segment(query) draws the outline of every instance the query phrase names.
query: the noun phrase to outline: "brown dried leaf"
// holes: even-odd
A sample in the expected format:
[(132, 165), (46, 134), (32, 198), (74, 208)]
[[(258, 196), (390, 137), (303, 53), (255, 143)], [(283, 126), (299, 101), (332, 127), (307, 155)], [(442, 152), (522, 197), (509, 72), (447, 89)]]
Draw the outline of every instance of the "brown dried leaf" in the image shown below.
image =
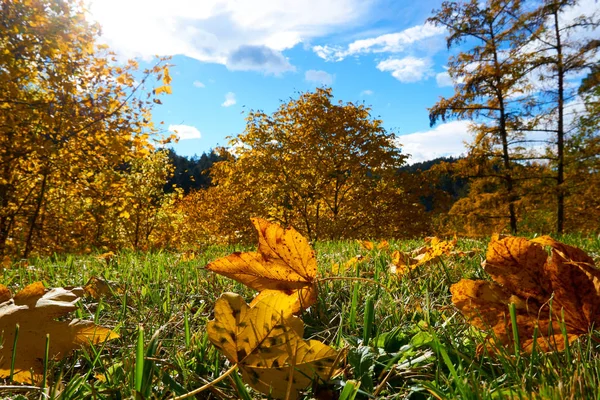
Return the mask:
[[(548, 237), (537, 238), (531, 241), (523, 238), (506, 237), (493, 240), (489, 243), (485, 268), (495, 282), (463, 280), (451, 287), (453, 302), (469, 320), (471, 324), (481, 329), (491, 329), (500, 344), (509, 345), (514, 339), (507, 305), (514, 303), (516, 307), (517, 326), (522, 351), (532, 351), (534, 330), (538, 331), (535, 345), (541, 351), (564, 350), (566, 343), (561, 329), (563, 314), (567, 343), (588, 332), (591, 326), (600, 324), (600, 270), (594, 267), (592, 259), (580, 249), (560, 243)], [(551, 258), (539, 244), (552, 246)]]
[(91, 277), (83, 288), (85, 293), (95, 299), (99, 299), (102, 297), (110, 297), (114, 295), (114, 293), (122, 293), (123, 289), (115, 284), (114, 283), (110, 283), (101, 277)]
[(488, 247), (484, 268), (496, 282), (502, 285), (510, 292), (525, 298), (532, 297), (541, 302), (549, 296), (549, 284), (543, 273), (547, 255), (546, 250), (524, 238), (514, 237), (507, 237), (502, 239), (491, 242)]
[(600, 322), (600, 272), (594, 265), (593, 259), (580, 249), (559, 242), (547, 236), (542, 236), (531, 241), (552, 247), (552, 255), (545, 266), (546, 273), (551, 283), (554, 292), (553, 305), (557, 310), (564, 310), (566, 326), (586, 332), (589, 326), (598, 326)]

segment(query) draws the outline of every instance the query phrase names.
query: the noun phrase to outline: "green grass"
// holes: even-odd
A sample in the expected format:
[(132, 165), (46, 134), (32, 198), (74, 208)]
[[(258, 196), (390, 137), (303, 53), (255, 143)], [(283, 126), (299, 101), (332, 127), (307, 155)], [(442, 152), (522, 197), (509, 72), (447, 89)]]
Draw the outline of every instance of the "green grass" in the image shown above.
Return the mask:
[[(595, 331), (575, 342), (566, 353), (515, 354), (514, 349), (508, 349), (493, 357), (478, 354), (477, 349), (485, 341), (482, 333), (470, 327), (452, 305), (449, 286), (464, 277), (488, 279), (480, 264), (488, 241), (459, 240), (460, 249), (479, 251), (473, 258), (445, 258), (444, 262), (422, 267), (401, 278), (389, 273), (390, 252), (363, 250), (357, 242), (329, 242), (316, 244), (320, 275), (327, 275), (333, 263), (343, 263), (357, 254), (370, 255), (354, 269), (344, 272), (346, 276), (371, 278), (382, 285), (365, 282), (333, 280), (321, 283), (318, 302), (302, 315), (306, 337), (323, 341), (335, 347), (348, 347), (347, 365), (343, 376), (325, 385), (317, 384), (306, 392), (306, 398), (325, 393), (335, 393), (345, 399), (414, 399), (437, 398), (484, 399), (565, 399), (600, 399), (600, 335)], [(113, 295), (97, 300), (85, 298), (74, 315), (116, 329), (122, 338), (91, 349), (83, 350), (61, 362), (50, 362), (46, 390), (48, 397), (65, 399), (166, 398), (184, 394), (220, 377), (230, 366), (208, 341), (205, 328), (219, 294), (229, 291), (241, 294), (249, 301), (255, 292), (242, 285), (202, 269), (207, 263), (241, 248), (208, 247), (190, 261), (183, 261), (180, 254), (164, 252), (144, 253), (121, 252), (108, 262), (92, 256), (57, 256), (30, 260), (3, 271), (2, 282), (14, 290), (41, 279), (47, 287), (84, 285), (91, 277), (102, 277), (112, 283)], [(195, 398), (262, 398), (234, 374)], [(566, 236), (562, 241), (579, 246), (597, 259), (600, 252), (600, 237)], [(8, 378), (0, 388), (0, 397), (40, 398), (40, 390), (10, 390)], [(422, 241), (390, 242), (392, 249), (408, 250), (423, 245)]]

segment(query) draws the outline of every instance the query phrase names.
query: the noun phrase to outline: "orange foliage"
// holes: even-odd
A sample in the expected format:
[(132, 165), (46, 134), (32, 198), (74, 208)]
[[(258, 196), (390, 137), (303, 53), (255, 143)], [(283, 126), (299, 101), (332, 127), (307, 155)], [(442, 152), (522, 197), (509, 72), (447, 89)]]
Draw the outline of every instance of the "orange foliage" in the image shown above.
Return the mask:
[[(524, 238), (510, 237), (494, 240), (489, 245), (484, 267), (495, 282), (464, 279), (451, 287), (452, 301), (475, 327), (493, 331), (493, 340), (504, 346), (514, 342), (508, 306), (511, 302), (515, 305), (517, 326), (521, 349), (530, 352), (535, 345), (541, 351), (564, 350), (567, 343), (588, 332), (591, 327), (600, 324), (600, 270), (595, 267), (592, 258), (580, 249), (558, 242), (549, 237), (545, 236), (530, 241)], [(550, 258), (542, 246), (550, 246), (552, 250)], [(563, 324), (567, 332), (561, 331)]]

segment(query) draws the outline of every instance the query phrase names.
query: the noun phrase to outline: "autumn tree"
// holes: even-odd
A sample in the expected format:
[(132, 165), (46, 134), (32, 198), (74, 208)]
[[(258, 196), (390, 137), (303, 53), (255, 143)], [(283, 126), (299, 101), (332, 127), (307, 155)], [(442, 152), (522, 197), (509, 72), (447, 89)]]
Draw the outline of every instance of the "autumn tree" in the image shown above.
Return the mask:
[[(579, 165), (576, 169), (581, 173), (578, 151), (585, 159), (585, 146), (582, 142), (584, 133), (579, 131), (581, 119), (577, 117), (578, 109), (585, 109), (583, 118), (597, 119), (597, 115), (587, 106), (581, 107), (583, 100), (587, 102), (593, 101), (589, 94), (581, 98), (577, 90), (581, 74), (591, 71), (597, 64), (596, 56), (600, 41), (593, 32), (600, 24), (600, 14), (591, 12), (584, 15), (572, 15), (579, 0), (545, 0), (531, 12), (524, 13), (521, 17), (529, 38), (526, 50), (528, 54), (531, 73), (531, 78), (537, 81), (532, 95), (535, 100), (532, 116), (523, 128), (528, 132), (543, 132), (550, 136), (548, 150), (551, 167), (550, 180), (555, 184), (549, 190), (555, 194), (556, 233), (563, 233), (567, 217), (565, 202), (571, 191), (570, 186), (582, 183), (580, 179), (587, 174), (569, 174), (570, 164)], [(587, 85), (593, 82), (593, 72)], [(577, 182), (571, 182), (570, 178), (576, 178)], [(590, 117), (585, 117), (591, 111)]]
[(580, 113), (573, 121), (575, 131), (570, 133), (565, 142), (565, 164), (566, 188), (565, 209), (569, 211), (565, 215), (565, 230), (570, 231), (597, 232), (600, 228), (600, 117), (600, 67), (595, 64), (586, 78), (582, 80), (579, 90), (579, 94), (584, 104), (584, 112)]
[(123, 237), (127, 239), (127, 246), (136, 249), (146, 249), (152, 245), (151, 236), (160, 224), (163, 216), (161, 212), (173, 198), (177, 198), (179, 193), (176, 189), (175, 193), (167, 194), (162, 189), (173, 171), (166, 149), (148, 153), (145, 157), (134, 158), (123, 174), (125, 182), (124, 191), (120, 199), (121, 205), (116, 209), (121, 222), (120, 227), (125, 231)]
[(98, 227), (91, 227), (84, 210), (89, 206), (112, 207), (125, 183), (116, 171), (121, 166), (153, 150), (149, 136), (156, 131), (151, 122), (150, 109), (156, 99), (146, 89), (160, 73), (164, 84), (155, 90), (156, 95), (170, 91), (168, 68), (161, 59), (152, 69), (140, 72), (134, 60), (121, 65), (106, 48), (95, 43), (100, 28), (87, 23), (82, 3), (74, 0), (0, 0), (0, 141), (0, 254), (11, 253), (27, 257), (33, 250), (52, 251), (80, 243), (88, 233)]
[(235, 214), (228, 221), (239, 220), (236, 231), (244, 232), (249, 216), (268, 217), (289, 226), (296, 226), (312, 240), (364, 236), (400, 236), (413, 234), (424, 226), (424, 219), (416, 191), (407, 192), (408, 184), (398, 173), (398, 168), (404, 163), (405, 156), (401, 154), (394, 135), (383, 128), (380, 120), (372, 118), (368, 107), (351, 103), (334, 102), (331, 89), (318, 89), (285, 102), (272, 114), (252, 110), (248, 115), (246, 130), (232, 140), (230, 158), (215, 164), (211, 170), (212, 181), (215, 186), (209, 189), (206, 196), (219, 192), (220, 198), (231, 199), (234, 204), (225, 203), (223, 213)]
[(441, 98), (430, 110), (431, 125), (449, 118), (472, 120), (471, 128), (475, 136), (470, 144), (468, 157), (455, 165), (460, 176), (471, 179), (469, 196), (458, 201), (452, 212), (463, 215), (477, 223), (498, 229), (508, 220), (511, 232), (516, 233), (518, 225), (519, 167), (516, 162), (528, 157), (523, 153), (522, 144), (524, 140), (518, 129), (521, 122), (523, 103), (523, 77), (527, 73), (525, 59), (520, 55), (524, 31), (517, 16), (521, 14), (519, 0), (489, 0), (485, 3), (475, 0), (467, 2), (444, 2), (428, 21), (444, 27), (448, 30), (447, 42), (448, 48), (459, 47), (461, 51), (450, 58), (448, 73), (455, 83), (455, 94), (449, 98)]

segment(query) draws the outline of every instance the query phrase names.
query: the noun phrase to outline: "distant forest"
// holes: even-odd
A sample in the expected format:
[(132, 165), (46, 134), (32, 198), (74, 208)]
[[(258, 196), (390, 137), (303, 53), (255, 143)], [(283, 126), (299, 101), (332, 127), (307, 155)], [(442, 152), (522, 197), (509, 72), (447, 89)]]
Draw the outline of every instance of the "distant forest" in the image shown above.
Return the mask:
[(164, 187), (165, 193), (173, 193), (176, 187), (182, 189), (186, 195), (193, 189), (205, 189), (209, 187), (211, 182), (209, 171), (213, 164), (224, 159), (212, 150), (207, 153), (205, 152), (200, 156), (195, 155), (191, 157), (180, 156), (170, 149), (168, 155), (169, 160), (174, 167), (173, 176), (167, 182)]
[[(215, 163), (225, 159), (220, 156), (214, 150), (190, 157), (179, 155), (173, 150), (169, 148), (168, 157), (174, 168), (173, 175), (164, 186), (165, 193), (172, 193), (177, 188), (181, 188), (187, 195), (191, 190), (206, 189), (211, 185), (210, 169)], [(421, 202), (427, 211), (435, 210), (435, 197), (433, 193), (444, 192), (453, 202), (466, 196), (468, 192), (468, 179), (454, 176), (450, 173), (436, 173), (435, 176), (430, 176), (427, 182), (431, 187), (430, 194), (421, 196)], [(434, 166), (438, 166), (442, 163), (453, 164), (461, 159), (453, 157), (439, 157), (434, 159), (403, 166), (398, 171), (416, 175), (429, 172)]]

